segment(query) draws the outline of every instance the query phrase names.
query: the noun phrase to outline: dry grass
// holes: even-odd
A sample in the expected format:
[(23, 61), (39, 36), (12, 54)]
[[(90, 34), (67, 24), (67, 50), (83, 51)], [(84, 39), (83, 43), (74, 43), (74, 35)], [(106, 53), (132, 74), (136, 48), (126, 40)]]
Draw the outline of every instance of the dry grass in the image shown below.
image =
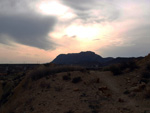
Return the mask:
[(76, 71), (83, 71), (84, 69), (84, 68), (77, 66), (61, 66), (49, 67), (41, 66), (36, 69), (30, 72), (29, 76), (33, 79), (31, 80), (37, 80), (43, 77), (45, 77), (49, 75), (51, 75), (57, 73), (65, 72)]

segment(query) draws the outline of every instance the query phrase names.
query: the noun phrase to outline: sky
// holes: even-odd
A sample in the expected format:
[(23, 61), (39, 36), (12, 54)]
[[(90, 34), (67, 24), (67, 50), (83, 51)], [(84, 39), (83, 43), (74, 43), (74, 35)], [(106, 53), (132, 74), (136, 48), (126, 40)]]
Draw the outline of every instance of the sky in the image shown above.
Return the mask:
[(0, 0), (0, 63), (44, 63), (52, 61), (58, 54), (77, 53), (83, 51), (92, 51), (104, 57), (131, 57), (146, 56), (150, 51), (150, 6), (150, 0)]

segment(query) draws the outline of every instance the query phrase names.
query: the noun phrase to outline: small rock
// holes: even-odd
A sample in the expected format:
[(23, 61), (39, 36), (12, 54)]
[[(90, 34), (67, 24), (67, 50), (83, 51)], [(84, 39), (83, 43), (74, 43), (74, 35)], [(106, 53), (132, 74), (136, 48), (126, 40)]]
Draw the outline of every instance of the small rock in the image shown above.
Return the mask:
[(141, 92), (146, 86), (146, 84), (144, 83), (142, 83), (134, 87), (132, 87), (128, 90), (135, 92)]
[(134, 92), (140, 92), (140, 90), (138, 86), (134, 86), (136, 87), (131, 87), (129, 90), (129, 91)]
[(129, 78), (127, 78), (127, 80), (132, 80)]
[(86, 85), (88, 84), (86, 82), (82, 82)]
[(146, 86), (147, 85), (143, 82), (139, 85), (139, 89), (141, 89), (141, 90), (145, 88)]
[(58, 105), (62, 105), (59, 101), (57, 104)]
[(121, 102), (126, 102), (122, 99), (120, 98), (119, 97), (118, 102), (123, 103)]
[(107, 90), (108, 90), (107, 86), (104, 86), (99, 88), (100, 91)]
[(133, 92), (132, 91), (129, 95), (129, 97), (135, 97), (137, 95)]
[(72, 91), (79, 91), (79, 88), (76, 88)]
[(98, 78), (97, 77), (96, 83), (100, 83), (100, 79)]
[(107, 94), (104, 96), (108, 97), (112, 97), (112, 95), (111, 94)]
[(126, 81), (129, 83), (131, 83), (131, 81), (129, 80)]
[(97, 89), (102, 92), (103, 93), (105, 93), (103, 92), (109, 89), (105, 86), (101, 87)]
[(63, 99), (59, 100), (62, 102), (65, 100)]

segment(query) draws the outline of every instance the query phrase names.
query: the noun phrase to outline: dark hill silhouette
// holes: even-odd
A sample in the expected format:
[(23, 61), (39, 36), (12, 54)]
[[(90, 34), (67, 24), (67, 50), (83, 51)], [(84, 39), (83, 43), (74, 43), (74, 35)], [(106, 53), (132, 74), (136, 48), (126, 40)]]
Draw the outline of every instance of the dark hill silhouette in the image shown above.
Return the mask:
[(102, 57), (98, 55), (93, 52), (89, 51), (85, 52), (76, 53), (66, 54), (61, 54), (56, 57), (52, 62), (52, 63), (59, 64), (80, 64), (95, 63), (104, 63), (104, 62), (112, 60), (114, 58), (102, 58)]
[(122, 57), (114, 58), (110, 57), (106, 58), (104, 58), (99, 55), (98, 55), (91, 51), (88, 51), (84, 52), (77, 53), (61, 54), (59, 55), (51, 62), (55, 64), (71, 65), (76, 65), (89, 66), (93, 66), (95, 65), (100, 66), (104, 66), (106, 65), (118, 63), (125, 62), (135, 59), (134, 57), (130, 58), (120, 58)]

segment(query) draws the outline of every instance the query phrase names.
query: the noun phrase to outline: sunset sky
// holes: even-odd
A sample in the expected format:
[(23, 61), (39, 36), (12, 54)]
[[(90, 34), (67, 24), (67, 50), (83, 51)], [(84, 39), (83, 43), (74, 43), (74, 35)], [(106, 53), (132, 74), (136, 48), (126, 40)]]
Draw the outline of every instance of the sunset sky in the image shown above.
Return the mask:
[(43, 63), (52, 61), (57, 55), (64, 53), (75, 53), (83, 51), (93, 51), (103, 57), (131, 57), (144, 56), (150, 53), (150, 0), (0, 0), (0, 63)]

